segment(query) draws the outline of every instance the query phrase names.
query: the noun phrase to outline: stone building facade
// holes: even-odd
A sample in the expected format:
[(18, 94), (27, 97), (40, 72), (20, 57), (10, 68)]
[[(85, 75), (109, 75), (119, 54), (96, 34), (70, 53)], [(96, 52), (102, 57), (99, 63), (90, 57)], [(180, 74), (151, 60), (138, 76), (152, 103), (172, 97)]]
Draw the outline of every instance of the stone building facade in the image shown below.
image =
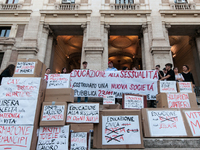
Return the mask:
[(179, 68), (180, 72), (182, 71), (182, 65), (187, 64), (194, 75), (196, 85), (200, 87), (200, 0), (0, 0), (0, 31), (1, 35), (0, 40), (0, 70), (1, 72), (8, 64), (15, 64), (18, 58), (35, 58), (45, 63), (54, 72), (60, 72), (63, 67), (67, 67), (68, 71), (81, 68), (81, 62), (88, 61), (88, 69), (105, 70), (107, 67), (108, 60), (112, 60), (116, 69), (122, 69), (125, 65), (131, 69), (134, 65), (140, 69), (148, 70), (155, 69), (155, 65), (160, 64), (163, 69), (165, 63), (172, 63)]

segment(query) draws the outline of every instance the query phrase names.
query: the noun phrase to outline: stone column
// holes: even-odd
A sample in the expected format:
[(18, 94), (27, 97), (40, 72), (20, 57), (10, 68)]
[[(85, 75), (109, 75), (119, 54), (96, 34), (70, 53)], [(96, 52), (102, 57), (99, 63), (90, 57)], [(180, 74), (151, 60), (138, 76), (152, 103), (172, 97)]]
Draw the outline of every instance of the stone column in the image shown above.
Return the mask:
[[(200, 61), (200, 36), (199, 36), (197, 37), (196, 38), (196, 44), (198, 56), (198, 57)], [(199, 31), (200, 31), (200, 30), (199, 29)]]
[(140, 38), (141, 43), (141, 47), (142, 59), (142, 69), (145, 70), (146, 70), (145, 56), (144, 49), (144, 41), (143, 34)]
[(14, 38), (15, 38), (17, 31), (18, 25), (17, 24), (13, 24), (11, 28), (10, 34), (9, 37)]
[(4, 54), (1, 66), (1, 70), (0, 71), (3, 71), (7, 66), (9, 62), (11, 56), (12, 50), (6, 50)]
[(40, 37), (38, 42), (39, 42), (38, 46), (39, 50), (37, 56), (37, 57), (40, 61), (44, 63), (46, 54), (47, 44), (48, 37), (49, 33), (49, 25), (43, 24), (45, 25), (40, 25), (42, 31), (41, 36), (42, 37)]
[(153, 66), (152, 63), (152, 57), (150, 51), (149, 35), (148, 29), (148, 25), (144, 24), (143, 26), (142, 24), (143, 32), (143, 37), (144, 45), (144, 49), (142, 49), (142, 56), (144, 56), (144, 58), (141, 58), (146, 60), (143, 60), (145, 64), (143, 67), (143, 69), (147, 70), (151, 70)]
[(50, 67), (50, 61), (54, 61), (52, 60), (51, 59), (52, 50), (53, 44), (53, 36), (51, 35), (48, 36), (47, 45), (47, 46), (46, 50), (47, 48), (46, 52), (45, 61), (45, 65), (48, 67)]

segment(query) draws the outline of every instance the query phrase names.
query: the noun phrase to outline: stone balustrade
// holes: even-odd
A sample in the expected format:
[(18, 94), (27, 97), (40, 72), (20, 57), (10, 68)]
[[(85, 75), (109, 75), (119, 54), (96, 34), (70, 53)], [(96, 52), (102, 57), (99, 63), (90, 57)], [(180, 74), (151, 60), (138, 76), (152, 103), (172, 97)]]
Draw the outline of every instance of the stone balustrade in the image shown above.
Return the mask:
[(111, 4), (110, 6), (112, 10), (136, 10), (140, 9), (140, 4)]
[(78, 10), (80, 6), (77, 4), (58, 4), (54, 7), (58, 10)]
[(177, 4), (178, 3), (172, 5), (172, 9), (179, 10), (188, 10), (195, 9), (195, 4), (187, 4), (189, 3)]
[(0, 10), (18, 10), (22, 8), (22, 4), (0, 4)]

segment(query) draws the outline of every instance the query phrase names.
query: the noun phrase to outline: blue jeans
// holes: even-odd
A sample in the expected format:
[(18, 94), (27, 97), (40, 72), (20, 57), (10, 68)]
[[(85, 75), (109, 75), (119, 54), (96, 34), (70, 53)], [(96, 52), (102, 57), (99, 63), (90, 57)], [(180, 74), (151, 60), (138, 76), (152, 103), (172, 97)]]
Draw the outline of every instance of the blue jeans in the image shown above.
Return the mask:
[[(78, 97), (77, 102), (81, 102), (81, 97)], [(88, 97), (85, 97), (85, 102), (88, 102)]]

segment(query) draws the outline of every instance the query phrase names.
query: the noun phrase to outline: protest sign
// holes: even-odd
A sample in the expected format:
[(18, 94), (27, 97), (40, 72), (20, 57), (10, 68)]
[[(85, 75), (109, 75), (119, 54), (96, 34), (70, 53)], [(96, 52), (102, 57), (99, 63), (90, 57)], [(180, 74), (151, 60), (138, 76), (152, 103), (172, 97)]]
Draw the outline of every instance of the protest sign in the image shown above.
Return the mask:
[(70, 103), (69, 105), (68, 103), (67, 116), (67, 123), (99, 123), (99, 103)]
[(139, 119), (138, 116), (134, 115), (130, 116), (102, 116), (102, 145), (122, 145), (137, 144), (141, 144), (140, 133)]
[(41, 78), (32, 78), (18, 77), (14, 77), (12, 78), (4, 78), (2, 79), (2, 83), (0, 95), (1, 99), (11, 99), (28, 100), (37, 100), (40, 88)]
[(176, 81), (159, 81), (158, 84), (159, 89), (158, 87), (158, 93), (177, 93)]
[(130, 71), (126, 70), (120, 71), (105, 71), (85, 70), (73, 70), (71, 73), (71, 88), (73, 88), (74, 89), (75, 97), (102, 97), (105, 95), (115, 95), (115, 98), (122, 98), (122, 94), (124, 93), (133, 94), (142, 94), (147, 95), (147, 99), (150, 100), (154, 100), (156, 99), (157, 89), (157, 85), (158, 75), (157, 71), (153, 70), (142, 70), (134, 71), (136, 70)]
[(0, 149), (3, 150), (27, 150), (31, 149), (30, 147), (32, 138), (33, 126), (0, 126)]
[[(152, 109), (148, 110), (146, 109), (142, 111), (146, 111), (143, 115), (144, 116), (146, 116), (145, 113), (147, 113), (147, 117), (148, 118), (145, 117), (144, 125), (145, 124), (144, 130), (147, 132), (146, 130), (148, 129), (150, 131), (150, 135), (147, 135), (147, 137), (172, 137), (187, 136), (186, 130), (180, 110), (167, 109), (165, 110), (161, 109), (157, 110), (156, 109)], [(146, 137), (146, 134), (145, 135)]]
[(15, 70), (15, 74), (34, 74), (35, 66), (35, 62), (17, 62), (16, 69)]
[(87, 132), (74, 132), (76, 133), (71, 133), (71, 141), (70, 150), (85, 150), (89, 149), (87, 147), (88, 144), (87, 143), (88, 138), (87, 136)]
[(103, 104), (115, 104), (115, 95), (104, 95), (103, 98)]
[(144, 103), (147, 101), (144, 102), (144, 98), (146, 98), (146, 96), (138, 95), (124, 94), (123, 96), (122, 105), (123, 109), (140, 109), (144, 108), (144, 104), (145, 105)]
[(190, 82), (177, 82), (177, 86), (178, 92), (187, 93), (192, 93), (193, 92), (192, 83)]
[(180, 93), (178, 94), (167, 94), (168, 106), (168, 108), (191, 108), (190, 103), (189, 97), (187, 93), (182, 94)]
[(198, 136), (199, 138), (200, 134), (200, 110), (184, 110), (184, 113), (186, 117), (186, 119), (188, 123), (193, 136), (196, 137)]
[(37, 149), (38, 150), (63, 150), (68, 149), (69, 132), (69, 126), (64, 126), (62, 127), (40, 127), (38, 140)]
[(57, 121), (62, 120), (64, 119), (64, 115), (65, 105), (44, 105), (43, 113), (42, 117), (42, 121)]
[(12, 125), (29, 124), (33, 125), (34, 123), (35, 114), (37, 102), (36, 100), (26, 100), (8, 99), (0, 99), (0, 124)]
[(69, 88), (70, 86), (70, 74), (49, 74), (48, 77), (47, 89), (51, 89), (64, 88)]

